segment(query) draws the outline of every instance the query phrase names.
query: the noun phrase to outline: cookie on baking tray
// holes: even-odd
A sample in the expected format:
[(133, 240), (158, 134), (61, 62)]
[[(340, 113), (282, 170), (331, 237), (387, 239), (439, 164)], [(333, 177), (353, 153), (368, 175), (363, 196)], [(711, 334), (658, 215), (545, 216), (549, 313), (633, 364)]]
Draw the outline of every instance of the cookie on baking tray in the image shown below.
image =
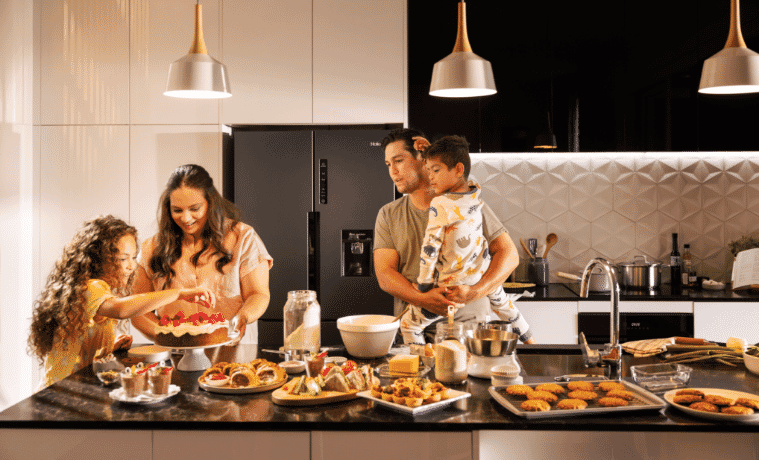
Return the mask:
[(600, 406), (605, 407), (619, 407), (626, 406), (630, 403), (624, 399), (616, 397), (607, 397), (600, 398), (597, 402)]
[(609, 391), (606, 395), (608, 397), (615, 397), (623, 399), (627, 401), (630, 401), (634, 399), (634, 395), (631, 391), (623, 390), (611, 390), (613, 391)]
[(530, 386), (521, 384), (511, 385), (506, 388), (506, 392), (510, 395), (516, 395), (523, 396), (534, 390)]
[(555, 394), (561, 394), (565, 393), (565, 389), (562, 386), (555, 383), (545, 383), (536, 386), (534, 391), (546, 391)]
[(617, 390), (625, 390), (625, 386), (619, 382), (613, 381), (602, 381), (604, 382), (599, 382), (597, 386), (599, 390), (606, 392)]
[(520, 407), (525, 411), (538, 412), (550, 411), (550, 404), (542, 400), (534, 399), (532, 400), (527, 400), (521, 403)]
[(571, 391), (576, 390), (588, 391), (592, 391), (596, 388), (593, 383), (585, 381), (571, 381), (567, 384), (567, 388)]
[(586, 401), (578, 399), (573, 399), (569, 398), (560, 400), (557, 404), (557, 409), (570, 410), (579, 410), (587, 408), (588, 404)]
[(587, 401), (590, 400), (595, 400), (598, 396), (597, 392), (591, 391), (580, 390), (576, 390), (568, 393), (568, 397), (572, 399), (578, 399)]
[(532, 391), (528, 393), (527, 392), (526, 397), (530, 400), (540, 400), (544, 401), (548, 403), (554, 403), (559, 399), (555, 394), (545, 391)]

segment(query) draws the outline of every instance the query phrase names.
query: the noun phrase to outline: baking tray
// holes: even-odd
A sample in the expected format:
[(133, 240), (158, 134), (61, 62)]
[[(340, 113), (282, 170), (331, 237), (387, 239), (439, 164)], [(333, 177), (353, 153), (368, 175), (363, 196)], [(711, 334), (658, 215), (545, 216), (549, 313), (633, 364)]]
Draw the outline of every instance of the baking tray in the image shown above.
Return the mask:
[[(557, 409), (555, 403), (551, 405), (551, 410), (543, 412), (533, 412), (521, 410), (520, 404), (526, 400), (526, 396), (510, 395), (506, 392), (506, 386), (492, 386), (488, 389), (492, 397), (506, 409), (518, 416), (530, 419), (562, 417), (584, 415), (615, 414), (615, 413), (646, 410), (659, 410), (667, 406), (666, 402), (661, 398), (631, 382), (619, 381), (624, 385), (626, 390), (633, 393), (634, 399), (630, 401), (628, 406), (616, 407), (603, 407), (598, 405), (596, 401), (589, 401), (586, 409)], [(557, 383), (552, 381), (525, 384), (533, 388), (543, 383)], [(599, 379), (586, 379), (586, 381), (596, 384), (605, 380)], [(600, 397), (606, 396), (604, 391), (596, 390)], [(559, 400), (567, 398), (566, 393), (559, 396)], [(567, 383), (558, 383), (566, 389)]]

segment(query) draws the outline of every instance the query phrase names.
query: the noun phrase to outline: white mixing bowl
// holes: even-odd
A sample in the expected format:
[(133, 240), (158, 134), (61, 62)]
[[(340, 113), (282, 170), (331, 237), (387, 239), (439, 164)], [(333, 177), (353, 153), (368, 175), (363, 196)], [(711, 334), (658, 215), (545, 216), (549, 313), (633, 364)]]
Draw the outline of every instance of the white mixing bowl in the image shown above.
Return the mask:
[(339, 318), (336, 323), (347, 351), (350, 355), (359, 358), (378, 358), (388, 354), (392, 345), (401, 320), (394, 320), (394, 316), (384, 315), (357, 315)]
[(759, 357), (757, 356), (751, 355), (744, 352), (743, 355), (745, 365), (748, 370), (753, 373), (759, 375)]

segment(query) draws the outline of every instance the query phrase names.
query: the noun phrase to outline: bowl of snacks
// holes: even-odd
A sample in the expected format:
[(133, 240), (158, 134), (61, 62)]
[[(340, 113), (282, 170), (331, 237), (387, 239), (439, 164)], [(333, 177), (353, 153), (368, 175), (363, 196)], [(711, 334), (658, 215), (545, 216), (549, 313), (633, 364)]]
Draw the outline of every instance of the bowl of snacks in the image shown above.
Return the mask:
[(755, 374), (759, 375), (759, 347), (753, 346), (755, 347), (750, 347), (745, 351), (743, 353), (744, 363), (747, 369), (751, 372)]
[(120, 380), (120, 371), (115, 370), (111, 369), (112, 370), (107, 370), (96, 373), (97, 378), (105, 385), (110, 385), (115, 383)]

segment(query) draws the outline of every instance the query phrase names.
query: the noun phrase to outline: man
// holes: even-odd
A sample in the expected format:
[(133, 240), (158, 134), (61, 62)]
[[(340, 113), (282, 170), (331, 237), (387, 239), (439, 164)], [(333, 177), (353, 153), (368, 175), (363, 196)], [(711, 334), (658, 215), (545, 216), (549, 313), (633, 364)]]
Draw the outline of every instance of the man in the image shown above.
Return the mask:
[[(415, 138), (424, 138), (423, 132), (412, 129), (399, 129), (391, 132), (382, 143), (389, 174), (399, 192), (406, 195), (386, 205), (379, 212), (375, 226), (374, 265), (380, 287), (395, 298), (394, 310), (396, 315), (402, 312), (408, 303), (421, 307), (432, 314), (446, 316), (450, 304), (457, 306), (456, 320), (482, 319), (489, 309), (489, 303), (486, 295), (502, 284), (519, 263), (517, 249), (505, 229), (486, 203), (483, 207), (483, 232), (488, 241), (492, 259), (489, 267), (478, 283), (472, 286), (461, 285), (446, 288), (437, 287), (423, 293), (412, 286), (419, 274), (419, 263), (421, 247), (427, 225), (430, 202), (435, 195), (431, 189), (425, 165), (420, 153), (414, 149)], [(524, 335), (520, 338), (526, 343), (536, 343), (530, 335)]]

